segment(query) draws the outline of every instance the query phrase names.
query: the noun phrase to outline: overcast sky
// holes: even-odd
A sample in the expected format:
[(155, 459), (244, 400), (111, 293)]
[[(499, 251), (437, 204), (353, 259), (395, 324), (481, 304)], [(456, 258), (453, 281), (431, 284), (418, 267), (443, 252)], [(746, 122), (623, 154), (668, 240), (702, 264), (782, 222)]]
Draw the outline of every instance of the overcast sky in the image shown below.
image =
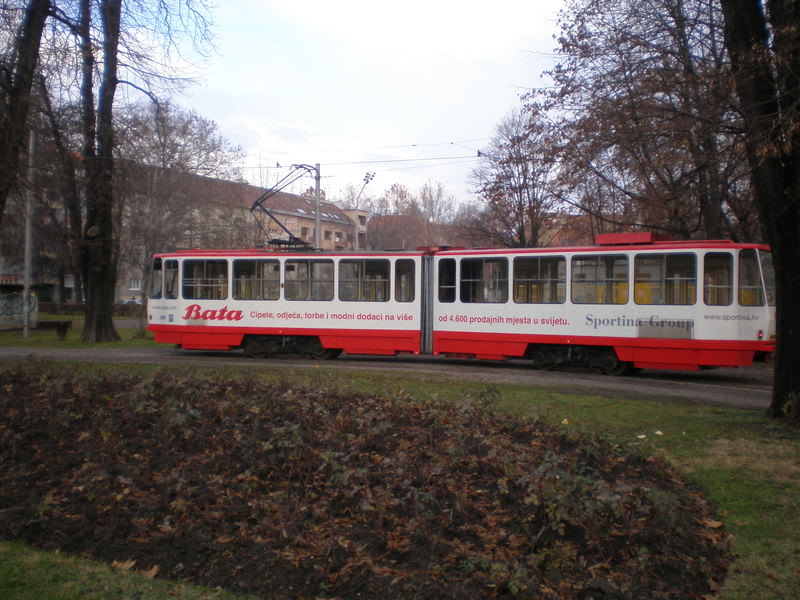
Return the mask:
[[(329, 199), (337, 199), (348, 182), (360, 188), (367, 171), (376, 174), (364, 193), (377, 196), (396, 181), (415, 189), (427, 180), (444, 182), (448, 191), (459, 199), (468, 197), (468, 175), (477, 164), (477, 150), (486, 145), (499, 119), (520, 104), (519, 97), (527, 88), (543, 84), (539, 73), (551, 66), (557, 13), (562, 0), (453, 0), (407, 0), (389, 3), (357, 0), (239, 0), (221, 3), (213, 10), (218, 52), (206, 67), (200, 83), (178, 102), (217, 122), (221, 134), (248, 153), (243, 175), (254, 184), (271, 185), (288, 173), (286, 167), (294, 163), (321, 164), (322, 184)], [(301, 183), (302, 188), (314, 185), (310, 178)]]

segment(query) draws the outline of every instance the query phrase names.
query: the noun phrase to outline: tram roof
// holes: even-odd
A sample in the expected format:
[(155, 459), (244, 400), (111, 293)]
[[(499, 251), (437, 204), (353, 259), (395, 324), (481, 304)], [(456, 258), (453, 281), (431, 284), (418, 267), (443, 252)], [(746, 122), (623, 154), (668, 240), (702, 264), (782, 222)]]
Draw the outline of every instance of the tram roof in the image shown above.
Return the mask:
[(647, 233), (623, 233), (621, 234), (601, 234), (597, 236), (595, 245), (539, 247), (533, 248), (469, 248), (442, 246), (417, 248), (412, 250), (370, 250), (348, 251), (315, 250), (311, 249), (298, 250), (258, 248), (242, 249), (185, 249), (164, 253), (157, 253), (156, 257), (221, 257), (241, 258), (278, 257), (384, 257), (436, 255), (447, 256), (510, 254), (549, 254), (593, 252), (663, 250), (692, 250), (739, 249), (750, 248), (769, 251), (770, 246), (760, 243), (741, 243), (728, 240), (671, 240)]
[(528, 248), (460, 248), (443, 249), (439, 254), (446, 255), (503, 254), (525, 254), (593, 252), (661, 250), (693, 250), (734, 249), (751, 248), (769, 251), (770, 246), (760, 243), (740, 243), (729, 240), (673, 240), (661, 235), (650, 232), (630, 232), (622, 233), (597, 234), (594, 245), (572, 246), (559, 246)]
[(300, 257), (304, 258), (313, 257), (366, 257), (419, 256), (432, 253), (427, 249), (405, 250), (390, 250), (332, 251), (328, 250), (320, 251), (311, 249), (307, 250), (265, 249), (260, 248), (240, 249), (198, 249), (183, 249), (172, 252), (158, 253), (154, 255), (158, 257), (218, 257), (247, 258), (270, 257)]

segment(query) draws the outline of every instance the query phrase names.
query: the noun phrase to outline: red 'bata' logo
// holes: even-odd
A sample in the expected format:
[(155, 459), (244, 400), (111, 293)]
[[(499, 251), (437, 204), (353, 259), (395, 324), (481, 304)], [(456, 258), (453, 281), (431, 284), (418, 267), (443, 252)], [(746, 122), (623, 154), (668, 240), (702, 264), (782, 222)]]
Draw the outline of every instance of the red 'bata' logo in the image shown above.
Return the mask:
[(238, 310), (233, 310), (229, 311), (226, 306), (220, 309), (211, 309), (201, 310), (201, 305), (193, 304), (187, 307), (185, 313), (182, 318), (185, 320), (212, 320), (221, 321), (225, 320), (232, 321), (237, 321), (243, 318), (242, 312)]

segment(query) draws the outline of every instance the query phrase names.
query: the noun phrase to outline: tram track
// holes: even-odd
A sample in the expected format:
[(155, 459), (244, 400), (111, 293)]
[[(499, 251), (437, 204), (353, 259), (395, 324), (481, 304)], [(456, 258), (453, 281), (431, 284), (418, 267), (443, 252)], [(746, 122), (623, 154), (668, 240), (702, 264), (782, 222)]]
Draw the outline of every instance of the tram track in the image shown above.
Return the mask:
[(25, 360), (146, 364), (209, 365), (287, 369), (322, 367), (336, 369), (366, 371), (410, 372), (417, 376), (444, 377), (489, 385), (509, 384), (542, 388), (557, 392), (643, 399), (668, 398), (681, 401), (759, 410), (766, 409), (770, 403), (772, 380), (772, 365), (756, 365), (749, 367), (690, 372), (647, 370), (635, 376), (613, 377), (587, 370), (576, 369), (544, 371), (532, 368), (524, 361), (489, 362), (422, 356), (380, 357), (368, 356), (343, 356), (333, 361), (318, 361), (297, 357), (254, 359), (245, 357), (239, 352), (187, 351), (168, 347), (146, 348), (62, 348), (50, 347), (33, 350), (29, 348), (3, 347), (0, 351), (0, 361)]

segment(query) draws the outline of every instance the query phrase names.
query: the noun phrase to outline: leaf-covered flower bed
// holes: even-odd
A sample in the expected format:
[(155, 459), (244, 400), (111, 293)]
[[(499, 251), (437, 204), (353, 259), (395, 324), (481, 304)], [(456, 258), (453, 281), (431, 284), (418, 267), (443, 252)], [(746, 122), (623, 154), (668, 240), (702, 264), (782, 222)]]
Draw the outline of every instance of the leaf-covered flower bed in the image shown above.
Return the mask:
[(489, 412), (468, 398), (460, 407), (294, 387), (247, 378), (230, 378), (219, 373), (200, 378), (164, 371), (151, 376), (54, 375), (52, 371), (18, 367), (0, 373), (0, 536), (167, 576), (275, 598), (540, 598), (698, 598), (714, 591), (724, 577), (728, 560), (725, 537), (704, 499), (663, 462), (628, 456), (611, 443), (576, 436), (540, 422), (508, 418)]

